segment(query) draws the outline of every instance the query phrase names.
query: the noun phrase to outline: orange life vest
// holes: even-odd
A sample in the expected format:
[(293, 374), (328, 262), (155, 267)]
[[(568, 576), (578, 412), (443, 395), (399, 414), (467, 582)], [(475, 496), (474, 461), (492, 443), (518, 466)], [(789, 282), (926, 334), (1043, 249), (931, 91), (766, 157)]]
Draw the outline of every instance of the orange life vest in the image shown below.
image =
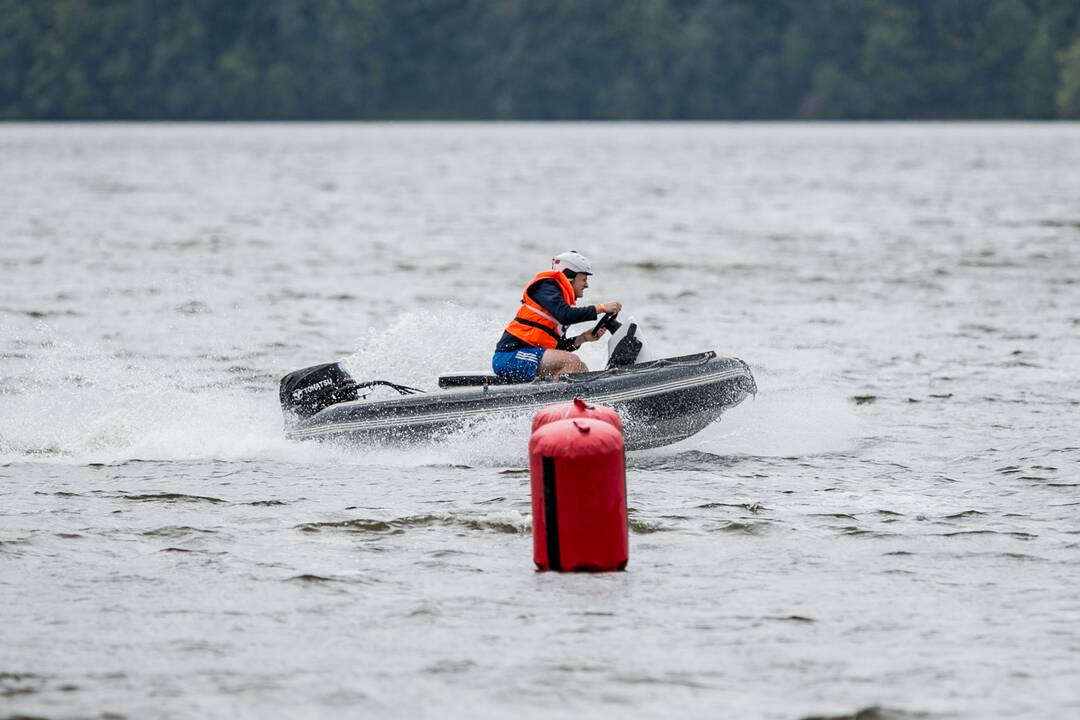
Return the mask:
[(506, 328), (506, 332), (532, 346), (552, 349), (557, 347), (559, 340), (563, 337), (566, 328), (559, 324), (558, 320), (529, 296), (528, 291), (531, 287), (542, 280), (553, 279), (557, 282), (567, 303), (573, 306), (576, 300), (573, 287), (562, 271), (552, 270), (538, 273), (526, 287), (521, 300), (521, 306), (516, 315)]

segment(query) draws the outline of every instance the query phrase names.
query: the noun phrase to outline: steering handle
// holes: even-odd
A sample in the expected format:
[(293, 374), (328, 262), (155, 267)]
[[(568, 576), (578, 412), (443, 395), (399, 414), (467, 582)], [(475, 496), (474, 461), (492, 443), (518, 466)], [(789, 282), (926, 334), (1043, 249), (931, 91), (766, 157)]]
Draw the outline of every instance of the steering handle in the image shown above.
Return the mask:
[(616, 320), (618, 313), (609, 313), (604, 314), (593, 328), (593, 332), (594, 334), (602, 328), (606, 328), (609, 332), (614, 333), (620, 328), (622, 324)]

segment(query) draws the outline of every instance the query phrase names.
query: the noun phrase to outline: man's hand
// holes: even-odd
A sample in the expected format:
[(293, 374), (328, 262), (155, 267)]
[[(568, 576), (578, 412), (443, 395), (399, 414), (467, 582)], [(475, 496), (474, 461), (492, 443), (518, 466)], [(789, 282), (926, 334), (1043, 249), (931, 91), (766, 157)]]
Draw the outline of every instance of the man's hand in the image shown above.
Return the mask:
[(601, 327), (595, 330), (591, 329), (585, 332), (584, 332), (574, 338), (575, 345), (579, 347), (586, 342), (591, 342), (599, 340), (607, 332), (605, 328)]
[(620, 312), (622, 308), (621, 302), (614, 300), (606, 303), (601, 303), (595, 306), (597, 310), (598, 314), (602, 314), (609, 313), (616, 314)]

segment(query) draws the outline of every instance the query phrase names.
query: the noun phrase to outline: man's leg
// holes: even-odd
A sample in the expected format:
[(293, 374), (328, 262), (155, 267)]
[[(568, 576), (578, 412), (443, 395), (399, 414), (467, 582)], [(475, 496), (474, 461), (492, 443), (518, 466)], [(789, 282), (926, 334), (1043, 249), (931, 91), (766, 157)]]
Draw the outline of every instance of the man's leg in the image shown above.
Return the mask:
[(587, 372), (588, 368), (582, 360), (571, 352), (552, 349), (547, 349), (541, 358), (538, 371), (538, 376), (555, 378), (564, 373), (576, 373)]
[(540, 348), (524, 348), (516, 351), (495, 352), (492, 361), (492, 368), (496, 375), (512, 382), (530, 382), (539, 375), (539, 357), (545, 352)]

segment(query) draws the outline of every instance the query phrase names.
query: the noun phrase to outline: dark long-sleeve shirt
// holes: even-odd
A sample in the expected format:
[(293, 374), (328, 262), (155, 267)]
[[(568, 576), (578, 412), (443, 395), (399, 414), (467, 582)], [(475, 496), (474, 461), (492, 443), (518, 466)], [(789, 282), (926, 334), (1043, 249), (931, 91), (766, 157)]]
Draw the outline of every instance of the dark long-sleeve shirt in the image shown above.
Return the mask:
[[(554, 317), (561, 325), (566, 326), (598, 319), (595, 306), (576, 307), (568, 304), (563, 297), (562, 291), (557, 281), (549, 278), (533, 284), (526, 291), (527, 295)], [(500, 352), (514, 351), (531, 346), (505, 331), (496, 346), (495, 351)], [(558, 343), (557, 349), (572, 351), (577, 350), (573, 340), (564, 336)]]

